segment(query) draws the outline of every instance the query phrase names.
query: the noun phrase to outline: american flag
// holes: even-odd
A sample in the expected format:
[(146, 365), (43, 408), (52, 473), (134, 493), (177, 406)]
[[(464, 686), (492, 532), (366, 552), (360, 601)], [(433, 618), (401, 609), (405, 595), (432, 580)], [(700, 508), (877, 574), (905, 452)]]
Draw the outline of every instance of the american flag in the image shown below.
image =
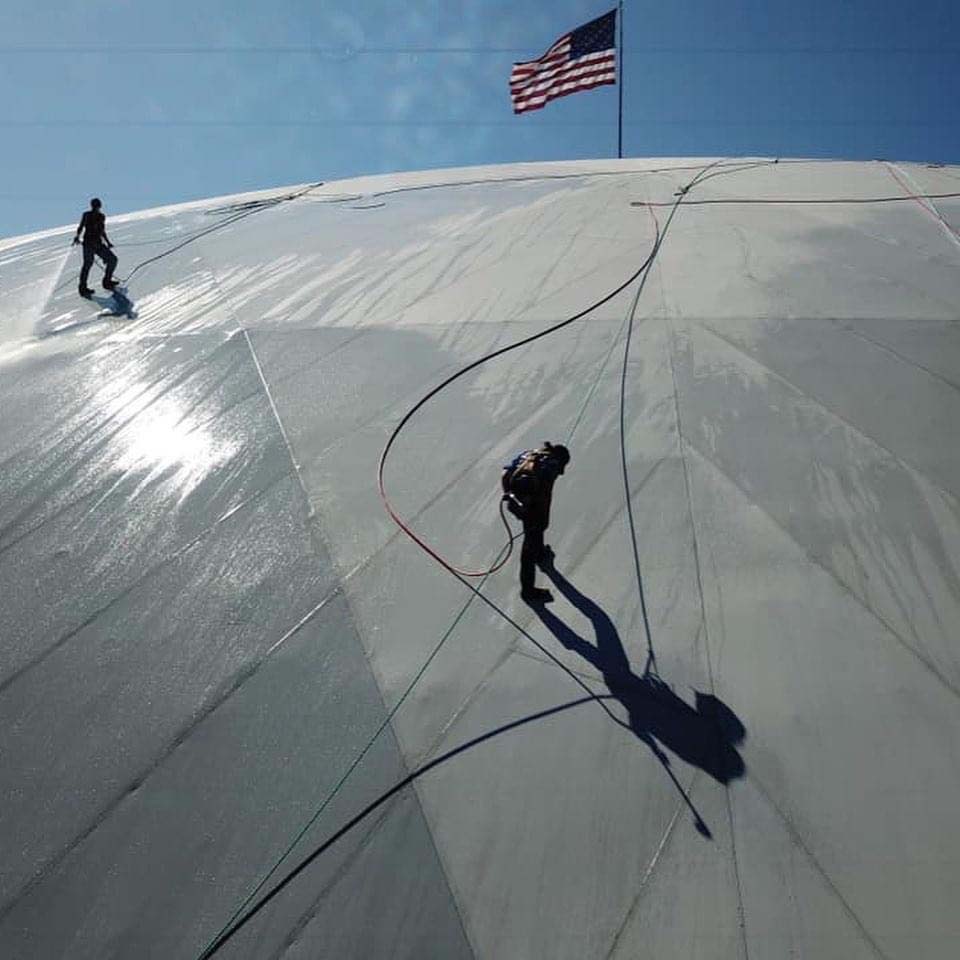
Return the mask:
[(510, 78), (511, 99), (515, 113), (539, 109), (551, 100), (576, 92), (616, 82), (615, 34), (616, 10), (612, 11), (562, 36), (539, 59), (514, 63)]

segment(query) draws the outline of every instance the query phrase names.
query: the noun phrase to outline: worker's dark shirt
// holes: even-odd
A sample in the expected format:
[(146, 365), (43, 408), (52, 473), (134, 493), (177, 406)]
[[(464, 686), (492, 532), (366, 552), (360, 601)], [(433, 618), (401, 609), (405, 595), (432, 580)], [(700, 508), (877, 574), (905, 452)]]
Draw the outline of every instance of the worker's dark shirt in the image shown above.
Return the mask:
[(539, 462), (534, 470), (525, 474), (522, 468), (504, 478), (504, 487), (514, 493), (524, 506), (524, 524), (542, 530), (548, 529), (553, 487), (560, 468), (556, 461), (551, 459), (544, 459)]
[(103, 243), (105, 231), (105, 216), (100, 210), (87, 210), (83, 215), (78, 230), (84, 230), (82, 242), (86, 246), (98, 246)]

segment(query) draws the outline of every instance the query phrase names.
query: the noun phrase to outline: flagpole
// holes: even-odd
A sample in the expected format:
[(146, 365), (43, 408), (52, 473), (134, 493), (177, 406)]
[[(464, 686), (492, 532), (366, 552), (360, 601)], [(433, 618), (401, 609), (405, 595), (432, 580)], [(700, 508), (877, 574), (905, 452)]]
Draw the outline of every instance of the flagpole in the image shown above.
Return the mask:
[(618, 118), (618, 158), (622, 159), (623, 155), (622, 145), (623, 141), (622, 133), (623, 123), (623, 72), (624, 68), (623, 59), (623, 0), (619, 0), (618, 7), (618, 18), (619, 40), (618, 64), (619, 76), (618, 81), (619, 95)]

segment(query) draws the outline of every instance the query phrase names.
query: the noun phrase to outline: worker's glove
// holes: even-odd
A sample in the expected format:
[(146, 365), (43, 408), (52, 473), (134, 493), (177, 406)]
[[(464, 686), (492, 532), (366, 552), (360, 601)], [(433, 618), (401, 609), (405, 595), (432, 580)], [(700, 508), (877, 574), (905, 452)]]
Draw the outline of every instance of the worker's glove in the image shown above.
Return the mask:
[(505, 493), (501, 500), (506, 503), (508, 510), (518, 519), (523, 520), (525, 511), (522, 502), (516, 496), (511, 493)]
[(79, 243), (79, 239), (78, 237), (74, 237), (72, 243), (72, 245), (78, 245)]

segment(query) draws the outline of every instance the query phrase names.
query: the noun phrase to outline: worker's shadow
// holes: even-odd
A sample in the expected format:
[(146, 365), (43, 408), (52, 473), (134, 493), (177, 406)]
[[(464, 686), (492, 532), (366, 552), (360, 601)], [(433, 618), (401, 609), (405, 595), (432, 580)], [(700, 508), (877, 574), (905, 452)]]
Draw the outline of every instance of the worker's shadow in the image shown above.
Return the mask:
[(129, 319), (136, 319), (137, 315), (134, 302), (130, 299), (125, 288), (117, 286), (107, 296), (94, 295), (90, 298), (104, 309), (97, 318), (110, 317), (114, 318), (125, 317)]
[(663, 764), (670, 766), (664, 749), (704, 771), (723, 784), (744, 775), (746, 765), (735, 747), (745, 738), (745, 728), (733, 712), (713, 695), (695, 691), (695, 706), (691, 706), (673, 692), (657, 673), (651, 658), (641, 676), (634, 673), (613, 622), (595, 602), (582, 594), (548, 560), (540, 567), (564, 597), (590, 620), (595, 636), (595, 644), (586, 641), (541, 603), (534, 606), (538, 616), (564, 647), (574, 651), (599, 670), (611, 694), (627, 709), (629, 729), (651, 749)]
[(98, 313), (81, 317), (68, 323), (60, 325), (52, 329), (39, 329), (35, 332), (38, 337), (45, 338), (53, 337), (74, 332), (79, 329), (87, 328), (106, 320), (123, 318), (131, 320), (137, 319), (136, 306), (124, 290), (118, 288), (107, 295), (94, 294), (89, 298), (90, 302), (96, 304), (101, 308)]

